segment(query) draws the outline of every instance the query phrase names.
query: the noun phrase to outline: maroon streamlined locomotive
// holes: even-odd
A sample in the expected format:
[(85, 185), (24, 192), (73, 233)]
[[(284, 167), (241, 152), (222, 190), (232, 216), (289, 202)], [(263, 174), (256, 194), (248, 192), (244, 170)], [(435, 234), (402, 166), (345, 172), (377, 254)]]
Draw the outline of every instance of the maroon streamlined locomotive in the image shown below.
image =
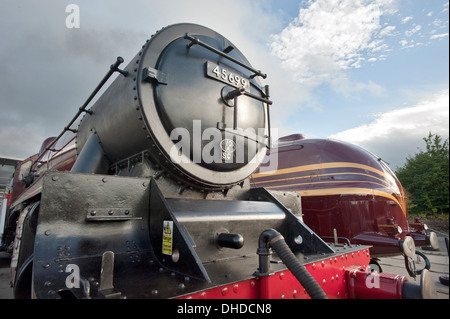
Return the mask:
[[(12, 249), (11, 271), (15, 297), (20, 298), (345, 298), (417, 298), (434, 296), (433, 283), (427, 270), (421, 274), (421, 285), (411, 284), (404, 276), (370, 272), (370, 246), (327, 243), (303, 222), (299, 193), (271, 191), (250, 187), (250, 177), (262, 162), (270, 145), (270, 131), (268, 86), (262, 86), (259, 80), (267, 75), (253, 67), (236, 46), (218, 33), (202, 26), (190, 24), (176, 24), (163, 29), (150, 38), (124, 70), (118, 68), (123, 61), (120, 57), (59, 137), (46, 140), (40, 152), (17, 166), (6, 222), (4, 240)], [(87, 105), (114, 72), (120, 73), (92, 106)]]
[(268, 189), (282, 191), (294, 191), (301, 194), (302, 213), (304, 222), (323, 238), (345, 240), (355, 244), (371, 245), (370, 251), (373, 263), (378, 265), (375, 258), (395, 255), (404, 254), (408, 271), (414, 275), (415, 267), (411, 267), (409, 257), (414, 257), (416, 247), (431, 245), (434, 249), (438, 247), (437, 237), (435, 233), (427, 229), (426, 225), (417, 221), (413, 223), (408, 222), (405, 191), (394, 173), (384, 161), (367, 151), (355, 145), (331, 139), (304, 139), (301, 134), (294, 134), (279, 139), (278, 147), (271, 150), (272, 155), (278, 158), (278, 170), (252, 174), (251, 183), (252, 187), (264, 187)]

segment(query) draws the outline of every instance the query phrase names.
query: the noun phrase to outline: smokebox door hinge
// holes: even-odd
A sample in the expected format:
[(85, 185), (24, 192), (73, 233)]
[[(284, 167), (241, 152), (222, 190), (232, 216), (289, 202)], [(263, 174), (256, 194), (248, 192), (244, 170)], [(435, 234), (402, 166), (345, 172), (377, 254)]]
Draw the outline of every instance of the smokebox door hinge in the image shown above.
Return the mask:
[(168, 75), (165, 73), (153, 68), (149, 67), (143, 69), (143, 76), (142, 80), (148, 82), (155, 82), (159, 84), (162, 84), (167, 85)]

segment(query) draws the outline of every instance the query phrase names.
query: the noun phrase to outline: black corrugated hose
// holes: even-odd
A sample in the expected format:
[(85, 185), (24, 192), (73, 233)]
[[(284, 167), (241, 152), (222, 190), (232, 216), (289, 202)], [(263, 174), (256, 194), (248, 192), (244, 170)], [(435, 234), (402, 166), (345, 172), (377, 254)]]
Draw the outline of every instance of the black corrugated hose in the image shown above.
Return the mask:
[(282, 261), (305, 289), (306, 291), (312, 299), (327, 299), (326, 294), (314, 278), (308, 271), (305, 267), (295, 256), (292, 252), (281, 234), (277, 232), (278, 234), (269, 239), (269, 243), (273, 250), (275, 251)]

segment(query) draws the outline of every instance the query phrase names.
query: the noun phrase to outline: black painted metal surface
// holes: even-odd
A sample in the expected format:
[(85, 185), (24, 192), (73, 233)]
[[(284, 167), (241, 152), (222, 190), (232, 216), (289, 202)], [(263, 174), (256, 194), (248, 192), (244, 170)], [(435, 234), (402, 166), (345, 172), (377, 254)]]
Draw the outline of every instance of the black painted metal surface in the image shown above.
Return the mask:
[[(34, 249), (33, 276), (34, 295), (38, 298), (59, 298), (66, 297), (89, 298), (121, 297), (134, 298), (171, 298), (239, 280), (251, 279), (258, 268), (257, 250), (259, 233), (268, 228), (278, 229), (296, 255), (314, 258), (333, 255), (334, 251), (304, 225), (301, 221), (265, 190), (255, 189), (242, 191), (247, 200), (203, 200), (184, 198), (166, 198), (161, 192), (155, 180), (101, 175), (52, 172), (45, 175)], [(227, 248), (219, 245), (218, 234), (238, 234), (244, 238), (242, 247)], [(71, 269), (79, 270), (79, 287), (71, 286), (68, 277), (74, 279)], [(101, 282), (102, 274), (106, 272), (107, 284)], [(282, 269), (283, 265), (274, 266)], [(108, 289), (100, 289), (106, 285)]]

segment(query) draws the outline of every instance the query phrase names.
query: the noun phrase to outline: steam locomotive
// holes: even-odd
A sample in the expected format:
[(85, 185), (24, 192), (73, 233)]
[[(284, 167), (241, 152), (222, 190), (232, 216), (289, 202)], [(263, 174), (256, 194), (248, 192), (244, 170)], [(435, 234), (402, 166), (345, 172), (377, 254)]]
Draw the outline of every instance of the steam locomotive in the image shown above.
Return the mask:
[[(408, 273), (413, 277), (418, 270), (412, 263), (416, 252), (414, 247), (430, 246), (434, 249), (438, 248), (437, 234), (419, 221), (409, 222), (404, 189), (395, 174), (384, 161), (362, 148), (352, 144), (330, 139), (306, 139), (300, 134), (294, 134), (279, 139), (277, 148), (272, 149), (269, 156), (276, 156), (278, 160), (277, 171), (267, 171), (264, 165), (260, 166), (261, 172), (254, 173), (251, 178), (251, 185), (279, 191), (295, 191), (301, 193), (303, 220), (322, 238), (334, 239), (358, 244), (371, 245), (370, 251), (374, 267), (381, 268), (377, 260), (381, 257), (403, 254)], [(429, 269), (429, 260), (425, 262)]]
[[(413, 298), (434, 297), (434, 285), (428, 272), (422, 273), (420, 285), (410, 283), (405, 276), (369, 272), (370, 246), (327, 243), (303, 222), (299, 193), (280, 192), (250, 187), (250, 177), (262, 162), (271, 143), (269, 87), (260, 84), (267, 74), (254, 68), (234, 44), (213, 30), (195, 24), (176, 24), (164, 28), (151, 37), (124, 69), (119, 69), (124, 60), (119, 58), (59, 136), (45, 140), (39, 153), (17, 165), (6, 222), (4, 240), (12, 246), (11, 272), (15, 298), (334, 298)], [(90, 108), (90, 103), (110, 77), (117, 72), (117, 77)]]

